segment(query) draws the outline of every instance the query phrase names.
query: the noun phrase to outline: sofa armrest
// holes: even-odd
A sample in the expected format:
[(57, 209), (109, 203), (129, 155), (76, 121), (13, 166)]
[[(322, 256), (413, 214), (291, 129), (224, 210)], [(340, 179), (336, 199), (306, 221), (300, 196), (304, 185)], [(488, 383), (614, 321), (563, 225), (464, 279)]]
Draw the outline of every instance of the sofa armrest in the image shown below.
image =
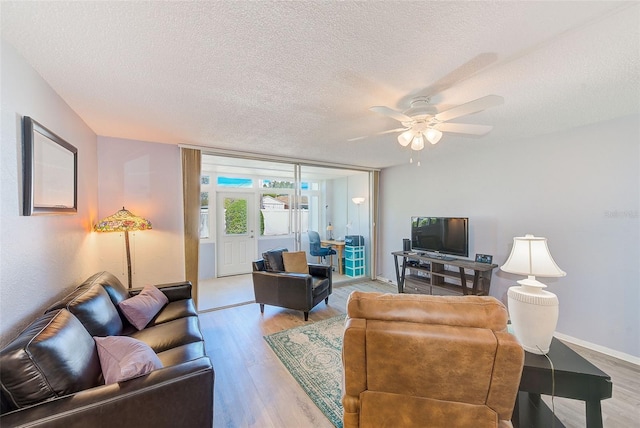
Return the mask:
[(366, 320), (359, 318), (346, 318), (343, 336), (342, 358), (343, 364), (343, 381), (342, 388), (343, 420), (344, 428), (355, 428), (359, 426), (359, 416), (361, 404), (360, 398), (360, 394), (367, 389), (366, 345)]
[(214, 370), (208, 357), (202, 357), (194, 360), (154, 371), (147, 375), (116, 384), (105, 385), (78, 392), (5, 414), (0, 417), (0, 426), (59, 427), (118, 426), (143, 426), (166, 427), (182, 426), (211, 428), (213, 423), (213, 402)]
[[(192, 299), (192, 285), (190, 281), (185, 281), (179, 282), (154, 285), (167, 296), (169, 302), (188, 299)], [(129, 296), (134, 296), (138, 294), (142, 291), (142, 288), (135, 288), (130, 290), (129, 291)]]

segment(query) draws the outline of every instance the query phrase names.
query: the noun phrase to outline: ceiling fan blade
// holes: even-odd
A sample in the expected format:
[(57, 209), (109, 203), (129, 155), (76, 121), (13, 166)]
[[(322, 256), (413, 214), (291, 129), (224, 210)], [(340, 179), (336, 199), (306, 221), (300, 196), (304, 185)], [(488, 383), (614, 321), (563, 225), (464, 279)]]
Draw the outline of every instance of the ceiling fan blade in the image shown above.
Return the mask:
[(466, 80), (491, 64), (497, 61), (498, 55), (492, 52), (486, 52), (478, 55), (441, 78), (439, 80), (428, 87), (421, 90), (411, 95), (407, 101), (408, 103), (413, 98), (419, 96), (426, 97), (430, 97), (440, 93), (460, 82)]
[(380, 132), (377, 133), (369, 136), (361, 136), (348, 139), (347, 141), (350, 142), (361, 140), (376, 135), (380, 135), (397, 132), (405, 131), (409, 128), (401, 127), (403, 128), (398, 128)]
[(435, 118), (443, 122), (463, 116), (475, 113), (500, 104), (504, 103), (504, 98), (497, 95), (489, 95), (458, 106), (442, 112), (435, 115)]
[(434, 128), (440, 130), (438, 131), (453, 133), (475, 135), (485, 135), (493, 129), (493, 126), (487, 125), (466, 124), (456, 123), (441, 123), (434, 126)]
[(408, 122), (412, 121), (412, 119), (400, 112), (385, 106), (373, 106), (368, 109), (372, 111), (392, 118), (401, 122)]
[(369, 137), (367, 136), (358, 136), (360, 137), (356, 137), (348, 139), (347, 138), (347, 142), (351, 142), (358, 141)]
[(397, 132), (405, 131), (410, 128), (403, 127), (402, 128), (398, 128), (381, 132), (380, 132), (374, 135), (380, 135)]

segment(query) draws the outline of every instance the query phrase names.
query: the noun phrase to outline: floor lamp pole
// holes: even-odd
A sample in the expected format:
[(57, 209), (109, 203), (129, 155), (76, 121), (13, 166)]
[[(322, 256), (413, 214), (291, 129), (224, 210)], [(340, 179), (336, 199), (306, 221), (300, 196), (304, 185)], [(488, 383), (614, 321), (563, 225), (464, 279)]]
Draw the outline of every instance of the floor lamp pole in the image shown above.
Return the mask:
[(125, 230), (125, 237), (126, 255), (127, 261), (128, 283), (128, 288), (131, 289), (132, 287), (132, 283), (131, 262), (130, 250), (129, 239), (129, 235), (128, 230)]
[(123, 207), (123, 208), (114, 214), (103, 219), (94, 225), (94, 231), (99, 232), (124, 232), (125, 236), (125, 245), (127, 262), (128, 288), (132, 290), (132, 276), (129, 231), (150, 230), (152, 226), (150, 221), (141, 217), (134, 215)]

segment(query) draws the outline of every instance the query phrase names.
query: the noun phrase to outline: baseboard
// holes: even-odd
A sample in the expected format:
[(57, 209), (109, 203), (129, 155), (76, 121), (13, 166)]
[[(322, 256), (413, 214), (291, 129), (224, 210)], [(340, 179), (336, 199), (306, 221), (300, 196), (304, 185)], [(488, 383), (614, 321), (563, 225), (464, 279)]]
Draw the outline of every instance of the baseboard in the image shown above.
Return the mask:
[(599, 345), (579, 339), (560, 333), (556, 332), (555, 331), (554, 336), (559, 339), (597, 352), (622, 360), (635, 365), (640, 366), (640, 358), (629, 354), (618, 351)]

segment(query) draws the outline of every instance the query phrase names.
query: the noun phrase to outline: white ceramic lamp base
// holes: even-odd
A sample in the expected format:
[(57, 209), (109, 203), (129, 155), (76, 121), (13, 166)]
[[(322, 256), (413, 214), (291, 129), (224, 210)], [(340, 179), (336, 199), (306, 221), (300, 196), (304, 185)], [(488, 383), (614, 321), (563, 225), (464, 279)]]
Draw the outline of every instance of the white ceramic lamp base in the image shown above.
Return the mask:
[(547, 353), (557, 324), (559, 309), (559, 303), (556, 295), (543, 289), (539, 286), (522, 285), (509, 288), (508, 293), (508, 309), (514, 334), (523, 347), (525, 351), (541, 355)]

